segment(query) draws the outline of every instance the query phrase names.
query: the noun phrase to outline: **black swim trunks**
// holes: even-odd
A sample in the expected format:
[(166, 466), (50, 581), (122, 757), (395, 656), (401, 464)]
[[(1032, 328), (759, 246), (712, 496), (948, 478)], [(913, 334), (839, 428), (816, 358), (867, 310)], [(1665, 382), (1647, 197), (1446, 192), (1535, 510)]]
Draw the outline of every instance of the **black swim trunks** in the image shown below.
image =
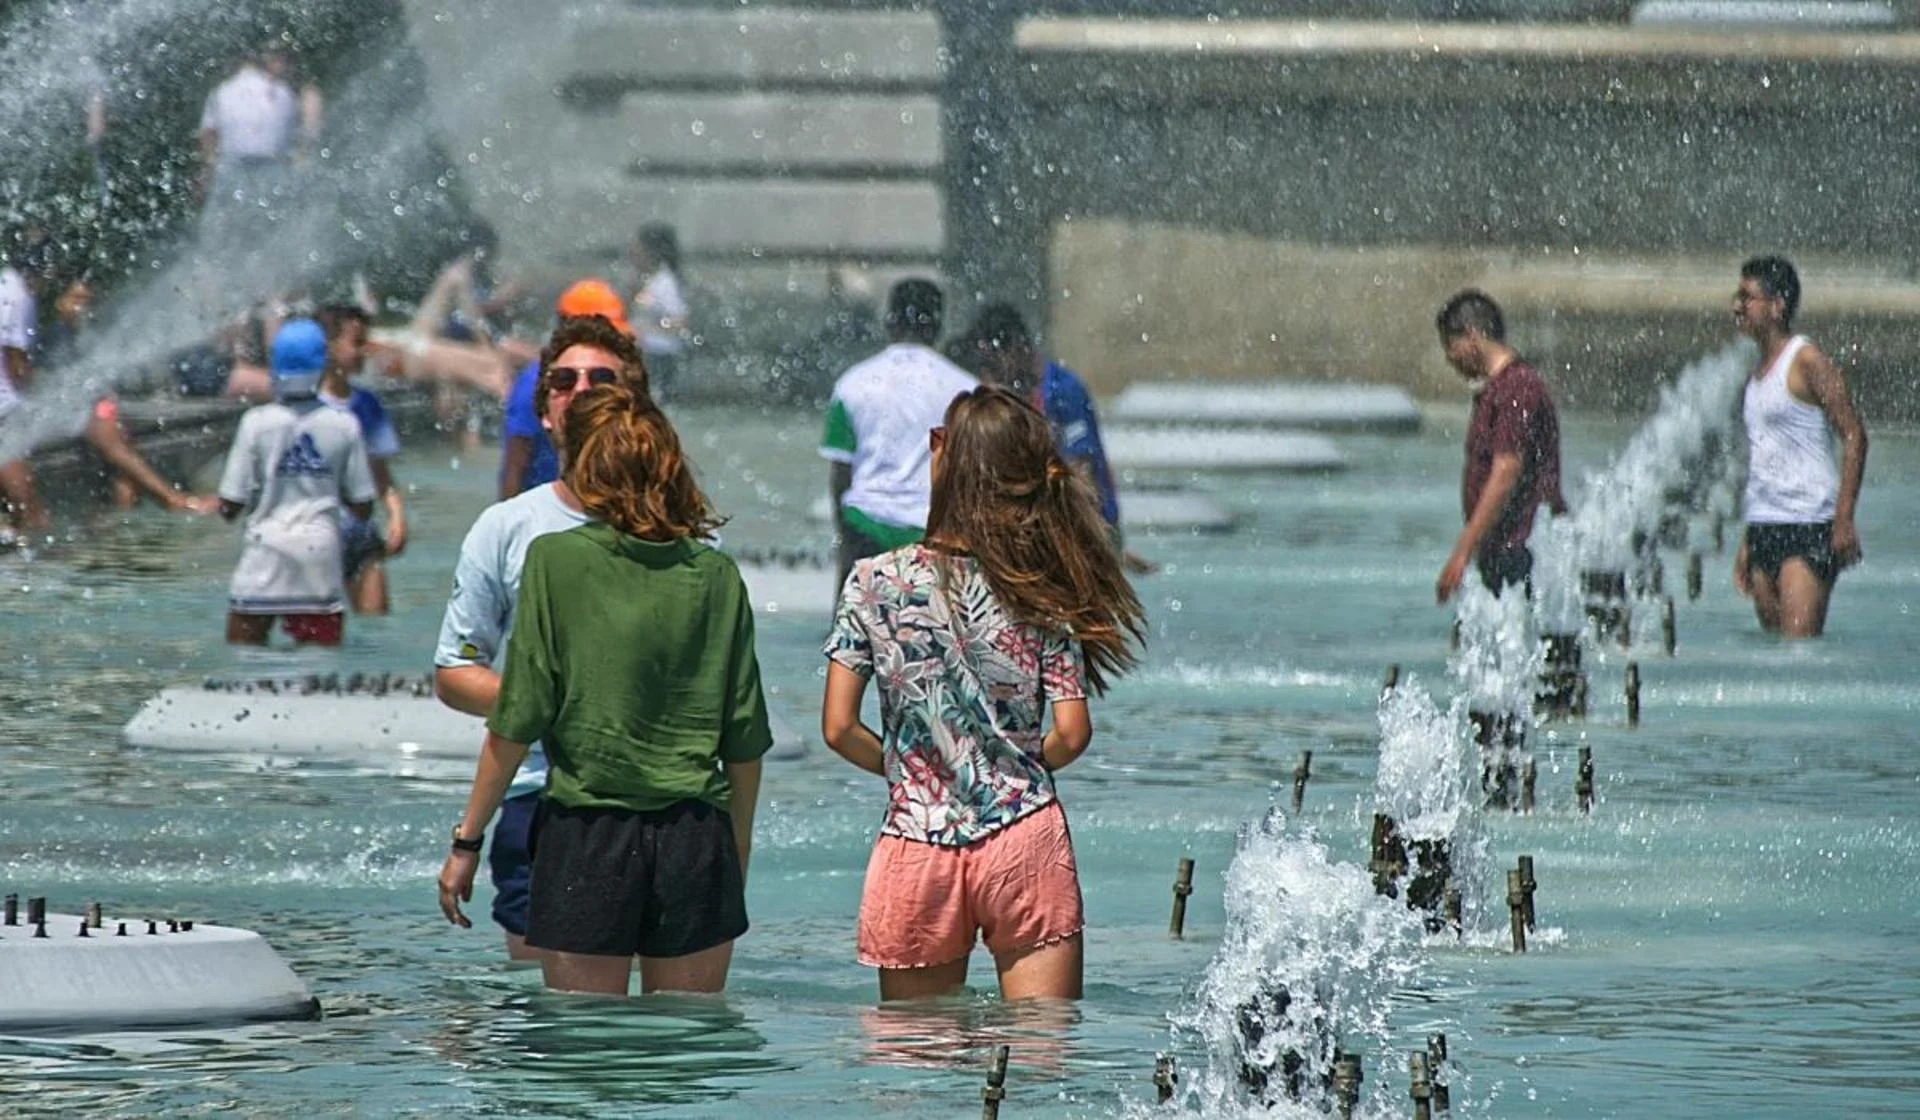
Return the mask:
[(1749, 569), (1758, 571), (1777, 581), (1783, 562), (1792, 556), (1803, 559), (1818, 579), (1830, 585), (1840, 571), (1831, 547), (1832, 522), (1796, 524), (1749, 524), (1746, 530)]
[(1484, 585), (1495, 595), (1501, 594), (1510, 586), (1521, 585), (1531, 597), (1533, 560), (1529, 550), (1524, 545), (1517, 548), (1479, 553), (1476, 557), (1476, 568)]
[(729, 815), (700, 800), (681, 801), (661, 810), (644, 812), (607, 808), (566, 808), (543, 799), (537, 810), (532, 835), (533, 868), (526, 933), (528, 945), (549, 951), (612, 956), (677, 957), (712, 948), (742, 936), (748, 929), (743, 877)]

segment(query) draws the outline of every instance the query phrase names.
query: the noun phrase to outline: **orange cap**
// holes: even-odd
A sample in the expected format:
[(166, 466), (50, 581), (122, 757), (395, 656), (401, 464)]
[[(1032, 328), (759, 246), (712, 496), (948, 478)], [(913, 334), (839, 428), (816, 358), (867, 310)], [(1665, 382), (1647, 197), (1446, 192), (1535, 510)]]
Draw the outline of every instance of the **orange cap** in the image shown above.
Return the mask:
[(599, 315), (605, 317), (624, 333), (631, 335), (633, 331), (627, 320), (623, 301), (609, 284), (599, 279), (581, 279), (568, 288), (558, 299), (557, 312), (564, 317)]

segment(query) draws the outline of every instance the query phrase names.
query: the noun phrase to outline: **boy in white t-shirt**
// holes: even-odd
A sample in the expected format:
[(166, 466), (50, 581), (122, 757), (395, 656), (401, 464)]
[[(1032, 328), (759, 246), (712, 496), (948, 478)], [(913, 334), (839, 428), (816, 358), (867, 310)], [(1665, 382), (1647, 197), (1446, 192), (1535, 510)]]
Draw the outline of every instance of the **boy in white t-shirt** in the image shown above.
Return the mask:
[(219, 488), (222, 517), (230, 520), (247, 510), (245, 545), (231, 581), (227, 636), (229, 643), (265, 645), (277, 616), (295, 642), (337, 646), (343, 637), (345, 601), (341, 522), (343, 511), (363, 520), (370, 517), (376, 491), (359, 422), (348, 412), (331, 408), (316, 398), (328, 355), (326, 336), (312, 319), (291, 319), (281, 326), (272, 343), (271, 373), (277, 401), (250, 409), (242, 418)]

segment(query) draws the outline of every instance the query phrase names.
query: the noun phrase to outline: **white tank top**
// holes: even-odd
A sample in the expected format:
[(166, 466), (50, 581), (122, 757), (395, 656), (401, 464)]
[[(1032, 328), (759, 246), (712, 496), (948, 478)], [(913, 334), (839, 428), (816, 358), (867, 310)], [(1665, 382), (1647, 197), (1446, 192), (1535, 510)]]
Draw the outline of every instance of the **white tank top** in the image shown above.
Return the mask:
[(1788, 388), (1788, 374), (1795, 357), (1808, 340), (1803, 336), (1794, 336), (1758, 378), (1750, 378), (1745, 387), (1743, 412), (1750, 454), (1745, 496), (1745, 520), (1751, 524), (1807, 524), (1831, 521), (1835, 514), (1839, 481), (1828, 424), (1823, 409), (1795, 398)]

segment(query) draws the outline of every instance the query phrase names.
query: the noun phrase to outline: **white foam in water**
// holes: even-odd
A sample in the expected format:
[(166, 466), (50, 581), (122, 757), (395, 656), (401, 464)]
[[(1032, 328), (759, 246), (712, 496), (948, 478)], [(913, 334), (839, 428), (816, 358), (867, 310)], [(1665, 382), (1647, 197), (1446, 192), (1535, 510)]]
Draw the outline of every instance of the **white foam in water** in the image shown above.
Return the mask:
[(1489, 864), (1488, 840), (1483, 827), (1478, 751), (1469, 733), (1464, 699), (1458, 699), (1443, 712), (1416, 678), (1411, 675), (1383, 696), (1379, 710), (1381, 735), (1376, 782), (1376, 807), (1394, 819), (1405, 840), (1447, 841), (1454, 882), (1462, 894), (1463, 923), (1471, 928), (1484, 908), (1485, 869)]
[(1463, 582), (1458, 598), (1459, 648), (1448, 667), (1473, 711), (1524, 716), (1531, 708), (1534, 689), (1545, 657), (1532, 625), (1530, 603), (1520, 587), (1509, 588), (1506, 594), (1496, 597), (1474, 578)]
[[(1376, 895), (1368, 872), (1353, 864), (1333, 862), (1325, 846), (1312, 837), (1287, 833), (1279, 810), (1272, 810), (1260, 824), (1243, 829), (1240, 849), (1225, 874), (1226, 927), (1219, 950), (1208, 967), (1191, 1007), (1174, 1017), (1176, 1029), (1197, 1035), (1205, 1050), (1206, 1067), (1183, 1076), (1181, 1103), (1189, 1116), (1328, 1116), (1332, 1109), (1324, 1089), (1336, 1045), (1365, 1059), (1364, 1112), (1387, 1116), (1398, 1104), (1397, 1077), (1385, 1075), (1405, 1061), (1391, 1048), (1388, 1022), (1392, 995), (1421, 973), (1420, 922), (1402, 904)], [(1284, 1091), (1286, 1055), (1300, 1059), (1304, 1101), (1288, 1100)], [(1245, 1083), (1249, 1070), (1271, 1071), (1266, 1098)], [(1290, 999), (1280, 1012), (1274, 998), (1283, 991)]]

